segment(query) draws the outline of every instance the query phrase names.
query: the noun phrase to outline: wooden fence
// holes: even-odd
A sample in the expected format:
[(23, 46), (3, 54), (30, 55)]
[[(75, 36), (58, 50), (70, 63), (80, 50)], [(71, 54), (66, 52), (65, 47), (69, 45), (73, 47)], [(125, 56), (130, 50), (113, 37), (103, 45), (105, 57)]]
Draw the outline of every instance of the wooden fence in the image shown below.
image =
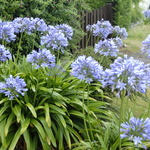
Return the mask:
[(88, 41), (88, 47), (89, 46), (94, 46), (96, 41), (96, 37), (92, 36), (91, 37), (89, 40), (88, 39), (89, 35), (87, 34), (86, 27), (88, 24), (93, 25), (91, 24), (97, 23), (97, 21), (102, 19), (103, 18), (105, 20), (109, 20), (111, 24), (112, 22), (113, 24), (113, 8), (111, 3), (107, 3), (106, 6), (102, 7), (98, 9), (92, 10), (91, 12), (85, 11), (80, 13), (82, 19), (81, 22), (81, 26), (83, 30), (86, 34), (83, 38), (84, 39), (81, 39), (79, 46), (81, 48), (85, 48), (87, 43), (87, 39)]

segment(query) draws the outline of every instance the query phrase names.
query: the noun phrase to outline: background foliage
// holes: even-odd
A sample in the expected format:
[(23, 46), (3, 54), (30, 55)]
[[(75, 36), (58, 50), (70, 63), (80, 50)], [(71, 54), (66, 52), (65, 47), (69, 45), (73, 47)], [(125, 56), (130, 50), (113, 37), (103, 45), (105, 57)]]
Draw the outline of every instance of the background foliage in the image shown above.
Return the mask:
[(143, 17), (141, 8), (139, 6), (139, 2), (142, 0), (125, 0), (127, 1), (121, 0), (115, 0), (113, 1), (114, 9), (114, 22), (115, 24), (121, 26), (119, 27), (124, 27), (128, 29), (132, 23), (136, 23), (141, 20), (142, 16)]

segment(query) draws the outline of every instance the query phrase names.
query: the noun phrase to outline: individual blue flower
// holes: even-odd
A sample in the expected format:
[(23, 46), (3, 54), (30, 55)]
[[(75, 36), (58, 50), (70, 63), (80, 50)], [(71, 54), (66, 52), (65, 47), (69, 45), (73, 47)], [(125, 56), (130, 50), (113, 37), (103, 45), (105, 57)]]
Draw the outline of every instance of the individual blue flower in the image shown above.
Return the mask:
[(95, 60), (90, 56), (86, 58), (86, 57), (84, 54), (83, 56), (79, 56), (71, 65), (72, 71), (71, 70), (71, 75), (76, 77), (81, 80), (83, 80), (87, 83), (90, 83), (96, 80), (102, 79), (101, 78), (103, 70), (103, 67)]
[(12, 24), (12, 22), (6, 21), (2, 22), (1, 20), (0, 22), (0, 39), (3, 40), (7, 41), (8, 42), (15, 41), (16, 37), (14, 30), (14, 28)]
[(0, 93), (6, 94), (4, 95), (7, 96), (11, 101), (14, 97), (18, 97), (20, 93), (23, 97), (26, 91), (27, 91), (26, 84), (24, 80), (25, 79), (20, 78), (19, 76), (15, 77), (14, 78), (11, 74), (8, 79), (7, 77), (5, 80), (5, 82), (0, 82)]
[(145, 64), (142, 62), (131, 57), (128, 58), (127, 55), (124, 55), (124, 57), (119, 57), (115, 59), (114, 63), (111, 64), (109, 69), (106, 69), (103, 73), (103, 79), (101, 80), (103, 87), (109, 86), (112, 90), (113, 91), (117, 91), (117, 96), (120, 97), (122, 91), (125, 90), (127, 95), (125, 96), (130, 96), (131, 94), (132, 93), (137, 92), (146, 93), (146, 91), (150, 84), (150, 66), (149, 64)]
[(139, 118), (131, 117), (129, 121), (130, 122), (125, 122), (121, 124), (121, 130), (120, 128), (121, 133), (120, 136), (123, 140), (123, 138), (127, 138), (131, 141), (133, 142), (136, 147), (139, 147), (139, 145), (142, 145), (145, 150), (146, 148), (146, 147), (143, 143), (143, 142), (148, 141), (150, 141), (150, 120), (149, 118), (143, 119), (144, 118)]
[(0, 44), (0, 62), (3, 62), (7, 60), (12, 58), (11, 53), (8, 51), (10, 50), (8, 50), (4, 47), (5, 46)]
[(147, 57), (150, 57), (150, 34), (149, 34), (146, 39), (142, 42), (142, 48), (141, 49), (142, 53), (147, 55)]
[(119, 50), (113, 39), (107, 39), (103, 40), (100, 40), (97, 45), (96, 43), (95, 46), (94, 52), (97, 53), (98, 53), (105, 56), (117, 56), (117, 53)]
[(150, 10), (144, 10), (143, 13), (144, 17), (148, 19), (150, 19)]
[(70, 25), (64, 24), (59, 24), (61, 25), (56, 25), (55, 28), (59, 30), (64, 34), (66, 38), (71, 39), (72, 39), (73, 34), (73, 30), (72, 27), (68, 26)]
[(108, 36), (108, 35), (112, 33), (112, 30), (113, 28), (110, 22), (108, 21), (106, 21), (102, 19), (99, 21), (96, 22), (98, 23), (91, 25), (87, 25), (86, 27), (87, 31), (90, 31), (93, 35), (94, 36), (98, 36), (102, 39), (106, 39)]
[(53, 26), (50, 26), (49, 24), (48, 29), (48, 33), (45, 35), (41, 37), (41, 45), (45, 45), (47, 47), (45, 48), (50, 48), (59, 50), (63, 50), (65, 46), (66, 48), (68, 45), (68, 41), (64, 34), (62, 33), (63, 32), (57, 29)]
[(27, 56), (27, 61), (32, 63), (33, 66), (34, 64), (36, 69), (37, 69), (41, 67), (50, 67), (50, 68), (55, 66), (55, 56), (51, 54), (51, 52), (49, 50), (45, 49), (39, 49), (39, 50), (38, 52), (34, 50), (29, 54)]
[(120, 37), (122, 39), (126, 39), (128, 35), (128, 34), (125, 28), (120, 28), (119, 26), (115, 26), (114, 28), (113, 26), (112, 35), (116, 37)]

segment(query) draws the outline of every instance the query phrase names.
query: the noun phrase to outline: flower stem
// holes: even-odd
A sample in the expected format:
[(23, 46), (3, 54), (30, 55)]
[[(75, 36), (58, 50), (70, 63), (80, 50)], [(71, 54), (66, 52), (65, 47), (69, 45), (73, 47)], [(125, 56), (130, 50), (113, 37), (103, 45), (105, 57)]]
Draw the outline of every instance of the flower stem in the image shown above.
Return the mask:
[(18, 60), (20, 52), (22, 40), (23, 34), (23, 33), (22, 31), (20, 38), (18, 46), (17, 54), (16, 59)]
[[(89, 140), (91, 144), (91, 139), (88, 131), (86, 119), (85, 110), (85, 100), (84, 93), (85, 95), (85, 90), (83, 90), (83, 94), (82, 105), (82, 110), (84, 122), (85, 129), (87, 136), (87, 137)], [(86, 88), (85, 84), (84, 83), (84, 88)]]

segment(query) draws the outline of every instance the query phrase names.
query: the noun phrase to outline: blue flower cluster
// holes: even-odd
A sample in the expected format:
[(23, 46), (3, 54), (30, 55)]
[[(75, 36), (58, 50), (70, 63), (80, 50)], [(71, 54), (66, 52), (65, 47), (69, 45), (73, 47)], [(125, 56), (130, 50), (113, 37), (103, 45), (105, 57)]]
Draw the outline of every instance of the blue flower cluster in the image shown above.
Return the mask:
[(113, 39), (106, 39), (104, 40), (100, 40), (97, 45), (96, 43), (95, 46), (94, 52), (97, 53), (102, 54), (100, 55), (109, 56), (109, 55), (112, 56), (117, 56), (117, 52), (119, 51), (117, 44), (121, 44), (117, 42), (119, 41), (117, 40), (116, 39), (115, 43)]
[(150, 35), (148, 35), (148, 37), (142, 42), (142, 46), (141, 51), (144, 53), (142, 54), (147, 54), (147, 57), (150, 57)]
[(132, 57), (130, 57), (128, 58), (126, 54), (124, 57), (125, 58), (120, 57), (116, 58), (114, 62), (110, 65), (110, 69), (106, 69), (103, 73), (103, 79), (101, 80), (103, 87), (110, 86), (112, 90), (113, 91), (117, 90), (117, 96), (120, 97), (121, 91), (124, 90), (127, 92), (127, 96), (128, 96), (133, 92), (138, 92), (145, 93), (147, 88), (150, 84), (150, 68), (148, 64), (144, 64), (144, 63), (138, 60), (136, 60)]
[(12, 58), (11, 53), (8, 51), (10, 50), (8, 50), (4, 47), (5, 46), (0, 44), (0, 62), (3, 62), (7, 60)]
[(114, 37), (116, 38), (112, 38), (112, 39), (118, 48), (122, 47), (123, 46), (123, 42), (120, 37)]
[(120, 128), (121, 133), (120, 137), (123, 138), (127, 138), (133, 142), (135, 143), (133, 144), (137, 147), (140, 145), (138, 144), (142, 144), (143, 148), (146, 149), (147, 149), (145, 145), (142, 142), (149, 140), (150, 140), (150, 119), (148, 118), (145, 119), (141, 118), (141, 119), (139, 118), (131, 117), (129, 121), (130, 122), (125, 122), (121, 124), (121, 130)]
[(0, 22), (0, 39), (3, 40), (7, 41), (8, 42), (15, 41), (16, 37), (12, 22), (6, 21), (7, 22), (1, 21)]
[(4, 93), (6, 97), (7, 96), (11, 101), (14, 97), (18, 97), (19, 95), (17, 94), (21, 94), (23, 97), (25, 93), (26, 90), (27, 92), (26, 84), (23, 78), (22, 80), (18, 75), (16, 78), (11, 75), (10, 74), (9, 78), (7, 78), (6, 77), (5, 82), (0, 82), (0, 93)]
[(143, 13), (144, 17), (148, 19), (150, 19), (150, 10), (144, 10)]
[(44, 21), (43, 19), (37, 18), (31, 18), (33, 17), (29, 18), (27, 17), (21, 18), (23, 17), (17, 17), (19, 18), (15, 18), (12, 23), (13, 23), (13, 28), (14, 26), (15, 33), (20, 33), (25, 32), (29, 34), (33, 33), (35, 31), (39, 31), (43, 32), (47, 31), (47, 25)]
[(120, 37), (122, 39), (126, 39), (128, 35), (128, 34), (125, 28), (120, 28), (119, 26), (115, 26), (115, 28), (114, 26), (112, 32), (113, 36), (118, 37)]
[(23, 17), (16, 17), (12, 22), (4, 21), (5, 22), (0, 21), (0, 39), (9, 42), (14, 41), (16, 40), (16, 36), (18, 33), (22, 33), (24, 32), (30, 35), (31, 34), (38, 32), (36, 31), (40, 32), (41, 37), (40, 38), (40, 43), (43, 47), (43, 45), (47, 48), (57, 49), (59, 50), (63, 50), (63, 48), (68, 46), (68, 39), (72, 39), (73, 33), (73, 29), (69, 25), (65, 24), (56, 25), (56, 26), (47, 25), (43, 19), (37, 18), (30, 18), (26, 17), (22, 18)]
[(72, 71), (71, 70), (71, 75), (72, 75), (76, 77), (81, 80), (83, 80), (87, 83), (91, 83), (91, 82), (96, 80), (100, 80), (102, 75), (103, 69), (103, 67), (95, 60), (90, 56), (86, 58), (86, 57), (84, 54), (83, 56), (79, 56), (71, 65)]
[(32, 54), (28, 54), (27, 57), (27, 61), (32, 63), (33, 66), (34, 64), (36, 69), (37, 69), (41, 67), (48, 67), (50, 68), (55, 66), (55, 56), (51, 54), (51, 52), (49, 50), (45, 49), (39, 49), (39, 50), (38, 52), (34, 50), (30, 53)]
[(41, 39), (41, 45), (45, 45), (47, 47), (45, 48), (50, 48), (54, 49), (63, 50), (63, 47), (67, 47), (68, 45), (68, 39), (64, 36), (66, 35), (62, 32), (62, 28), (61, 30), (56, 28), (57, 27), (51, 26), (49, 25), (47, 29), (48, 33), (47, 34), (42, 36)]
[(98, 36), (102, 39), (106, 39), (108, 36), (108, 35), (112, 33), (113, 28), (110, 22), (108, 21), (106, 21), (102, 19), (101, 21), (97, 21), (97, 23), (92, 25), (87, 25), (86, 27), (87, 31), (88, 31), (92, 32), (93, 36)]
[(73, 35), (73, 30), (69, 25), (65, 24), (59, 24), (61, 25), (56, 25), (55, 28), (61, 31), (65, 36), (67, 38), (71, 40)]

